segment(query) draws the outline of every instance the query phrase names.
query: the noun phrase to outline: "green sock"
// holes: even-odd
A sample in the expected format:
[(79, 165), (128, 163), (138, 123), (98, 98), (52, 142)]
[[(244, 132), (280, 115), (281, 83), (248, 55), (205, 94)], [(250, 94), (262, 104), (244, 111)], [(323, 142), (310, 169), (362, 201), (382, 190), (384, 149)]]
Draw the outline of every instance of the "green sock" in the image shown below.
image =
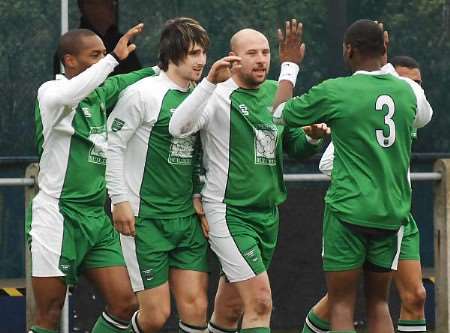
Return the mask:
[(118, 319), (113, 317), (107, 313), (103, 312), (96, 322), (91, 332), (92, 333), (120, 333), (129, 332), (129, 323)]
[(270, 333), (271, 331), (270, 327), (254, 327), (252, 328), (245, 328), (240, 329), (240, 333)]
[(35, 333), (57, 333), (57, 331), (53, 330), (51, 330), (43, 328), (36, 326), (32, 326), (30, 332)]
[(330, 328), (330, 326), (329, 321), (322, 319), (316, 315), (313, 311), (314, 310), (310, 310), (305, 320), (305, 324), (301, 333), (308, 333), (323, 332), (321, 331), (328, 332)]
[(423, 320), (399, 320), (398, 322), (397, 329), (399, 333), (404, 332), (427, 332), (426, 323), (426, 319), (421, 319)]

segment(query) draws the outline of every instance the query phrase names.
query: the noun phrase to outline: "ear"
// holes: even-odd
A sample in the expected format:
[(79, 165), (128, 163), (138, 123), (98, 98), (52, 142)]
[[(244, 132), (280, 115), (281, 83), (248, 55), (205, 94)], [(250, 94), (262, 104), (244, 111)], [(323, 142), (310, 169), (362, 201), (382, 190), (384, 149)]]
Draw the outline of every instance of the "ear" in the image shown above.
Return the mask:
[(63, 57), (63, 63), (64, 67), (73, 68), (77, 65), (77, 61), (76, 57), (70, 54), (65, 54)]
[(350, 60), (354, 55), (354, 48), (350, 45), (352, 44), (346, 44), (345, 46), (347, 55)]
[(230, 51), (228, 55), (231, 56), (237, 56), (237, 54), (235, 52), (231, 51)]

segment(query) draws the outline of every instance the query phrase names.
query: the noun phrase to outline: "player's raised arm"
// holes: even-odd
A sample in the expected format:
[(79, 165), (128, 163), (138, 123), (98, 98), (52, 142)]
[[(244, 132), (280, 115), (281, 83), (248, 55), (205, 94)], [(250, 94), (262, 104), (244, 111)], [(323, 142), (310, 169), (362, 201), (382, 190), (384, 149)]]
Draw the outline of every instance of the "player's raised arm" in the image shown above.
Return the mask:
[(172, 116), (169, 126), (169, 132), (176, 137), (184, 137), (188, 136), (202, 128), (206, 120), (205, 108), (210, 97), (216, 88), (216, 84), (223, 82), (231, 77), (231, 69), (234, 64), (239, 65), (240, 57), (234, 56), (227, 56), (215, 62), (212, 66), (208, 75), (178, 107)]
[[(64, 80), (52, 81), (42, 86), (38, 92), (38, 97), (41, 108), (56, 108), (60, 106), (74, 107), (100, 85), (114, 69), (120, 61), (126, 58), (137, 47), (133, 44), (127, 45), (130, 39), (140, 33), (143, 28), (143, 24), (139, 24), (127, 32), (119, 41), (116, 47), (112, 53), (104, 57), (105, 49), (102, 41), (96, 34), (89, 30), (85, 29), (78, 29), (70, 31), (63, 35), (60, 39), (57, 52), (62, 63), (65, 69), (65, 75), (68, 80)], [(82, 48), (84, 44), (89, 38), (89, 48)]]
[(292, 97), (296, 81), (299, 70), (299, 66), (303, 60), (305, 52), (305, 45), (302, 41), (303, 33), (303, 26), (301, 22), (297, 22), (295, 18), (290, 21), (286, 21), (285, 34), (278, 28), (279, 54), (281, 66), (281, 71), (279, 79), (279, 84), (275, 100), (273, 104), (273, 108), (275, 111), (277, 107), (288, 99)]

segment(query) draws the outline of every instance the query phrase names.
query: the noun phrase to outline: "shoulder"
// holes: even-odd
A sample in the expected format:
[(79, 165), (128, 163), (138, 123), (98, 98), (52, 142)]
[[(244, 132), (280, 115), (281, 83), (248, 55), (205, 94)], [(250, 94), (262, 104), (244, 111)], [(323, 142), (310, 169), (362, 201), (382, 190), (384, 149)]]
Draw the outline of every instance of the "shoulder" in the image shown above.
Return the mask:
[(39, 98), (46, 94), (54, 92), (56, 92), (58, 88), (60, 80), (49, 80), (51, 81), (44, 82), (38, 89), (38, 94), (37, 92), (38, 98)]

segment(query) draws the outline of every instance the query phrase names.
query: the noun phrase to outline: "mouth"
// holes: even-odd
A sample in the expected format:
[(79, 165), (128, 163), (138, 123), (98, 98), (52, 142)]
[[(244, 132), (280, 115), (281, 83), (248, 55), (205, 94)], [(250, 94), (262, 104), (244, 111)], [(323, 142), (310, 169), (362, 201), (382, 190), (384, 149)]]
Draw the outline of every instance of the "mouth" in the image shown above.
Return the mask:
[(265, 68), (258, 68), (256, 69), (255, 69), (252, 71), (258, 75), (265, 75), (267, 71)]

